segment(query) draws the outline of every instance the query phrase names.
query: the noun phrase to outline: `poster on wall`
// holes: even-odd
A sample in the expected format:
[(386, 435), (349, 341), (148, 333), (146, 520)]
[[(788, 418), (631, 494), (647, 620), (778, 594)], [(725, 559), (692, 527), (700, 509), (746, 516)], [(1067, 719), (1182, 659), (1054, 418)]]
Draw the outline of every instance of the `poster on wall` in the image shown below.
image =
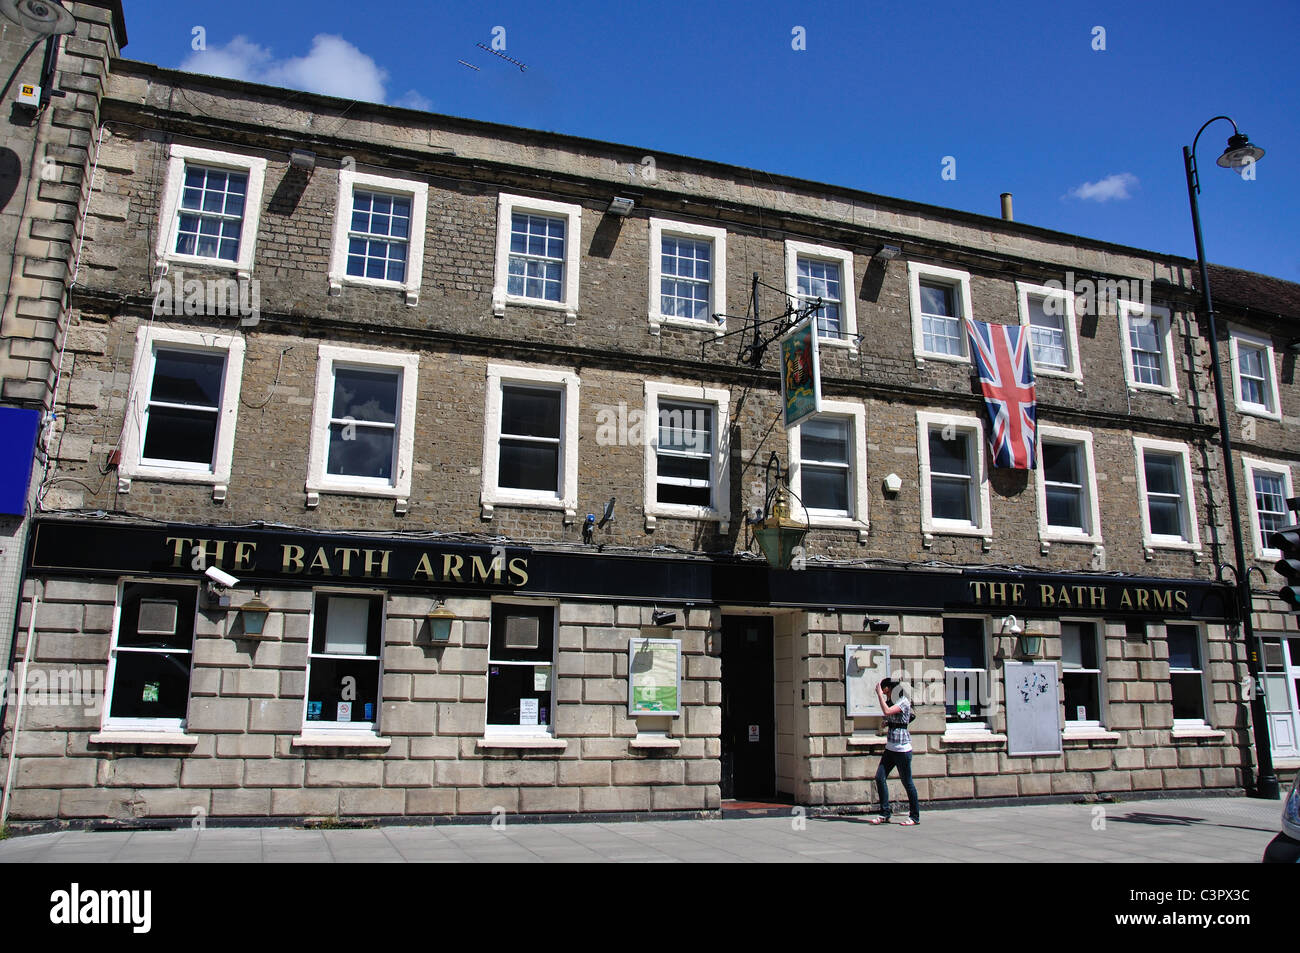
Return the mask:
[(818, 344), (814, 321), (810, 318), (796, 325), (780, 342), (784, 428), (790, 429), (821, 410), (821, 394)]
[(645, 715), (680, 715), (680, 640), (673, 639), (635, 638), (629, 640), (629, 691), (628, 712), (630, 716)]
[(890, 653), (888, 647), (880, 645), (850, 645), (845, 647), (845, 687), (846, 713), (848, 717), (882, 717), (882, 713), (876, 693), (876, 685), (889, 675)]
[(1024, 663), (1007, 661), (1004, 668), (1007, 729), (1007, 754), (1013, 756), (1054, 755), (1062, 753), (1057, 670), (1055, 663)]

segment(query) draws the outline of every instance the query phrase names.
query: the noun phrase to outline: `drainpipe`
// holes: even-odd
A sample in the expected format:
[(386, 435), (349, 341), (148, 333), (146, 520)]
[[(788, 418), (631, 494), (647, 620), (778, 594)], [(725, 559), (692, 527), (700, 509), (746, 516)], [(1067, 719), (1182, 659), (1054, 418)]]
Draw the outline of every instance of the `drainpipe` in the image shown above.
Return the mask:
[(26, 675), (30, 662), (35, 620), (40, 600), (38, 595), (33, 594), (26, 639), (23, 656), (23, 675), (18, 681), (18, 692), (14, 715), (14, 725), (10, 747), (3, 798), (0, 802), (0, 829), (7, 820), (11, 793), (16, 767), (16, 757), (23, 704), (25, 699)]

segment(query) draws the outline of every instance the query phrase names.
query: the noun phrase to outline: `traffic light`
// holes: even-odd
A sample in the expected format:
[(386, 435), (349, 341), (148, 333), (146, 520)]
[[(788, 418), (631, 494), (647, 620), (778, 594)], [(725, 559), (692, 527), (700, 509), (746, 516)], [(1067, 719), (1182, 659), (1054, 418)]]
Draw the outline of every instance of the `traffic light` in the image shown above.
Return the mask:
[(1279, 550), (1282, 558), (1275, 564), (1275, 570), (1286, 579), (1288, 584), (1279, 591), (1279, 598), (1294, 610), (1300, 609), (1300, 524), (1293, 524), (1277, 530), (1270, 535), (1269, 540), (1271, 546)]

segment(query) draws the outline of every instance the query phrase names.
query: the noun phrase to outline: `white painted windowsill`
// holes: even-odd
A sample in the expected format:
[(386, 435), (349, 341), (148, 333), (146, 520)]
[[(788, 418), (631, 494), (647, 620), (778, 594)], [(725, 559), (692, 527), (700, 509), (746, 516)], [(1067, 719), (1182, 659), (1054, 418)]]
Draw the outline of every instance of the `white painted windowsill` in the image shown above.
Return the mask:
[(1074, 729), (1066, 728), (1062, 734), (1063, 741), (1120, 741), (1120, 733), (1098, 728), (1086, 728)]
[(1176, 728), (1171, 729), (1171, 739), (1201, 738), (1208, 739), (1220, 739), (1226, 736), (1224, 731), (1205, 726), (1206, 727), (1198, 727)]
[(945, 744), (1005, 744), (1008, 737), (1004, 734), (997, 734), (986, 731), (954, 731), (948, 730), (942, 735), (940, 740)]
[(537, 749), (563, 751), (567, 749), (568, 741), (561, 739), (537, 737), (509, 736), (499, 736), (495, 737), (486, 737), (476, 740), (476, 750), (505, 749)]
[(198, 736), (179, 733), (140, 731), (102, 731), (91, 735), (87, 741), (91, 744), (127, 744), (180, 746), (195, 747), (199, 740)]
[(292, 747), (337, 747), (387, 749), (391, 747), (391, 738), (365, 734), (317, 732), (319, 733), (305, 733), (292, 739)]

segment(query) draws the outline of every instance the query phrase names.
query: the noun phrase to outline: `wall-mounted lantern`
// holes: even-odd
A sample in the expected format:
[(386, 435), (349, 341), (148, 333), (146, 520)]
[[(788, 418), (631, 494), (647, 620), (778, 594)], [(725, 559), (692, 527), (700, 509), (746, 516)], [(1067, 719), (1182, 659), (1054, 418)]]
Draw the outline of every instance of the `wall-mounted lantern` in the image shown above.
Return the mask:
[(1003, 621), (1002, 630), (1017, 639), (1017, 649), (1019, 654), (1024, 657), (1036, 657), (1041, 650), (1042, 635), (1028, 632), (1020, 623), (1014, 615), (1009, 615)]
[(265, 625), (272, 607), (262, 600), (259, 593), (252, 598), (238, 607), (239, 616), (242, 630), (244, 635), (249, 638), (264, 638)]
[[(791, 518), (786, 496), (788, 488), (782, 478), (780, 459), (774, 450), (770, 455), (765, 474), (765, 504), (763, 516), (754, 532), (755, 537), (770, 565), (775, 568), (785, 569), (790, 566), (795, 548), (801, 544), (809, 530), (808, 524)], [(773, 465), (776, 469), (776, 482), (773, 487), (769, 479)]]
[(451, 626), (456, 617), (454, 613), (446, 607), (444, 602), (438, 601), (426, 617), (428, 621), (431, 640), (435, 642), (447, 642), (450, 638)]

